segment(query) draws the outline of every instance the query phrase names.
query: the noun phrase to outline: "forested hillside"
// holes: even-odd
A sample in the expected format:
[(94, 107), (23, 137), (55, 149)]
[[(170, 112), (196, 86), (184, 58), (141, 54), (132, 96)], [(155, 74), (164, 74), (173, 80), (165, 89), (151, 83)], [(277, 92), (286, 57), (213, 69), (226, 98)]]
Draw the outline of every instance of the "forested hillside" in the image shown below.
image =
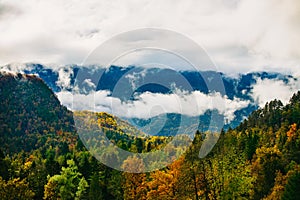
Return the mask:
[[(237, 127), (226, 132), (214, 133), (197, 131), (194, 141), (187, 151), (177, 160), (163, 169), (147, 173), (128, 173), (115, 170), (105, 166), (91, 155), (77, 135), (71, 113), (61, 105), (55, 96), (42, 80), (34, 76), (25, 75), (4, 74), (0, 76), (1, 115), (0, 134), (1, 145), (0, 158), (0, 199), (197, 199), (300, 199), (300, 91), (292, 97), (289, 104), (284, 105), (278, 100), (271, 101), (264, 107), (252, 113), (249, 118)], [(93, 123), (106, 134), (109, 139), (119, 147), (132, 152), (149, 152), (162, 148), (172, 137), (148, 136), (135, 129), (125, 122), (107, 113), (96, 113), (96, 119)], [(205, 158), (199, 159), (199, 150), (204, 140), (220, 137), (214, 149)], [(146, 165), (142, 159), (134, 156), (126, 159), (122, 165), (124, 169), (138, 168), (143, 169)], [(177, 147), (173, 145), (168, 151), (168, 156), (172, 157)], [(75, 112), (74, 115), (86, 118), (88, 112)], [(112, 159), (120, 159), (115, 154)]]
[[(22, 151), (29, 152), (34, 149), (49, 147), (50, 145), (55, 146), (68, 145), (75, 142), (76, 138), (72, 113), (63, 106), (60, 103), (53, 92), (47, 87), (43, 80), (32, 75), (17, 74), (1, 72), (0, 77), (0, 142), (5, 153), (10, 154)], [(62, 143), (63, 137), (68, 138)]]

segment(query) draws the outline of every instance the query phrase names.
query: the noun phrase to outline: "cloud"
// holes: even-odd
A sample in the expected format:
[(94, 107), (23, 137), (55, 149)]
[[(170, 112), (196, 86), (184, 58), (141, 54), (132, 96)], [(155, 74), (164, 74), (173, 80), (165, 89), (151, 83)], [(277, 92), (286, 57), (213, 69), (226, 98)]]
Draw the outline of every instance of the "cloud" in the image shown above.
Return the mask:
[(252, 88), (251, 94), (252, 98), (257, 102), (260, 107), (264, 107), (265, 104), (275, 99), (280, 100), (285, 104), (288, 103), (293, 94), (299, 90), (300, 90), (300, 81), (298, 80), (290, 79), (288, 83), (285, 83), (284, 81), (276, 79), (267, 79), (261, 80), (263, 79), (258, 78), (255, 85), (253, 85), (253, 90)]
[(30, 70), (34, 67), (33, 66), (29, 66), (23, 63), (24, 64), (20, 63), (11, 63), (11, 64), (3, 66), (1, 68), (2, 71), (5, 71), (17, 73), (24, 73), (25, 70)]
[[(160, 2), (149, 0), (110, 1), (88, 0), (84, 1), (74, 0), (65, 1), (61, 0), (44, 1), (34, 0), (1, 0), (0, 5), (0, 29), (1, 33), (0, 44), (0, 64), (5, 64), (13, 62), (33, 62), (67, 64), (74, 63), (80, 64), (93, 49), (114, 35), (137, 28), (148, 27), (164, 28), (180, 32), (205, 47), (212, 59), (217, 63), (219, 70), (230, 73), (267, 70), (299, 71), (300, 51), (299, 47), (300, 39), (300, 2), (296, 0), (215, 0), (207, 1), (203, 0), (181, 1), (176, 3), (172, 0), (167, 0)], [(136, 43), (147, 43), (151, 36), (136, 39)], [(149, 54), (139, 55), (139, 63), (143, 62), (143, 55), (148, 63)], [(193, 49), (184, 49), (192, 55)], [(136, 57), (134, 56), (127, 62), (134, 62)]]
[(221, 96), (219, 93), (215, 93), (207, 95), (198, 91), (190, 93), (179, 91), (173, 94), (166, 94), (145, 92), (135, 97), (137, 100), (124, 102), (117, 98), (110, 96), (110, 92), (102, 90), (85, 95), (86, 94), (73, 94), (70, 92), (64, 91), (57, 93), (59, 100), (70, 109), (75, 110), (80, 110), (103, 111), (112, 113), (119, 117), (134, 118), (139, 118), (146, 119), (167, 113), (176, 113), (191, 116), (198, 116), (203, 114), (208, 110), (218, 110), (220, 114), (222, 114), (230, 121), (234, 119), (234, 112), (247, 106), (251, 102), (235, 98), (231, 100), (226, 97)]
[[(58, 71), (58, 80), (56, 82), (57, 86), (58, 86), (65, 89), (70, 89), (71, 87), (71, 77), (73, 74), (73, 69), (70, 67), (66, 67), (62, 68), (59, 68)], [(90, 82), (87, 80), (84, 82), (88, 84)]]
[(15, 6), (10, 4), (10, 3), (7, 2), (5, 3), (0, 4), (0, 19), (5, 17), (6, 18), (14, 17), (21, 14), (21, 12), (18, 8), (18, 7)]
[(91, 89), (95, 89), (96, 87), (94, 83), (93, 83), (91, 79), (85, 79), (83, 82), (83, 84), (90, 88)]

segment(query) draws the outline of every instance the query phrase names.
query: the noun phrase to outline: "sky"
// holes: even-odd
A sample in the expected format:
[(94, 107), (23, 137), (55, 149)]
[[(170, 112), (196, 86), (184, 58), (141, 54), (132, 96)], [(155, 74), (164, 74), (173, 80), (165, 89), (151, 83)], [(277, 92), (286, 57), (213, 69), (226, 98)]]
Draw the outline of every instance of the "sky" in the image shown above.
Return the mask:
[[(119, 34), (141, 28), (153, 28), (170, 30), (185, 36), (203, 48), (216, 66), (218, 70), (229, 74), (236, 73), (243, 73), (251, 71), (272, 71), (283, 72), (300, 76), (300, 0), (192, 0), (188, 1), (170, 0), (159, 1), (155, 0), (117, 0), (113, 1), (95, 0), (53, 0), (49, 1), (41, 0), (0, 0), (0, 64), (32, 62), (46, 64), (82, 64), (89, 55), (99, 46)], [(118, 61), (119, 64), (147, 64), (155, 57), (155, 63), (164, 63), (166, 56), (159, 56), (146, 52), (135, 52)], [(124, 38), (127, 42), (116, 44), (115, 48), (119, 49), (121, 45), (130, 43), (134, 39), (147, 43), (142, 34), (141, 38)], [(187, 46), (183, 48), (192, 55), (194, 51), (192, 47)], [(161, 37), (151, 38), (161, 43)]]

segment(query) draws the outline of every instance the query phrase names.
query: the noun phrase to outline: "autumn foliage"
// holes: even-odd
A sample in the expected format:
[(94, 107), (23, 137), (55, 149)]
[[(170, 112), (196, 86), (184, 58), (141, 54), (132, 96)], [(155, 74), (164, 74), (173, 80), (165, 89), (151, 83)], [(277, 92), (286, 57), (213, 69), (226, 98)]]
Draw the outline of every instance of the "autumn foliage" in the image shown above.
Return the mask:
[[(0, 74), (0, 95), (1, 99), (0, 116), (0, 199), (150, 199), (180, 199), (295, 199), (299, 198), (300, 184), (300, 92), (294, 95), (288, 104), (284, 105), (276, 99), (254, 112), (236, 128), (219, 133), (201, 132), (197, 131), (193, 142), (179, 158), (169, 165), (160, 170), (144, 173), (132, 173), (114, 170), (100, 163), (86, 148), (82, 140), (77, 136), (71, 112), (61, 105), (51, 90), (38, 77), (26, 75)], [(123, 163), (121, 157), (113, 151), (105, 157), (121, 163), (124, 170), (132, 172), (142, 172), (149, 163), (145, 163), (138, 153), (152, 152), (164, 148), (173, 137), (149, 136), (131, 126), (127, 122), (107, 113), (94, 113), (96, 117), (90, 121), (91, 128), (86, 131), (93, 136), (88, 143), (101, 146), (100, 140), (103, 135), (99, 135), (100, 129), (113, 144), (123, 149), (138, 154), (128, 157)], [(199, 159), (199, 150), (207, 138), (219, 141), (212, 150), (205, 158)], [(175, 145), (166, 148), (168, 158), (174, 158), (179, 147)], [(76, 116), (86, 117), (89, 112), (74, 112)], [(158, 163), (152, 162), (153, 167)]]

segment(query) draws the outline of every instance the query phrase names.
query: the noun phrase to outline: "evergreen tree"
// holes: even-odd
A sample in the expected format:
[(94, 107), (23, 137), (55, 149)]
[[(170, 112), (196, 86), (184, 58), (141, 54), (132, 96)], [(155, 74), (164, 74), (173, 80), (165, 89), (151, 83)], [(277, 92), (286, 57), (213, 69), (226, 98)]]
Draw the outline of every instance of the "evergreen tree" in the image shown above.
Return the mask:
[(284, 194), (283, 192), (282, 200), (295, 200), (299, 199), (300, 195), (300, 172), (298, 171), (296, 172), (290, 176), (284, 189)]

